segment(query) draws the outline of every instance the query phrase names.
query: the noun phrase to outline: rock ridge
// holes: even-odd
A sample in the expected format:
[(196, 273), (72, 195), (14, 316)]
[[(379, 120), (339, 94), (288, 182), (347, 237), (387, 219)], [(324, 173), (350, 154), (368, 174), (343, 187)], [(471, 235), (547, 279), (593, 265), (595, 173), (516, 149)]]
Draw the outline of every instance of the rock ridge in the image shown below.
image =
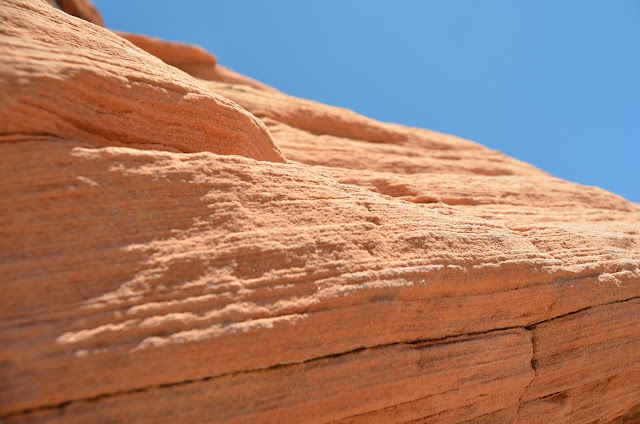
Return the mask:
[(106, 29), (89, 25), (60, 12), (34, 2), (12, 0), (4, 2), (1, 11), (4, 23), (0, 33), (2, 37), (2, 77), (3, 89), (0, 105), (3, 118), (0, 134), (44, 135), (74, 140), (93, 145), (116, 145), (186, 152), (209, 151), (222, 154), (235, 154), (257, 159), (283, 162), (284, 158), (275, 145), (263, 123), (230, 101), (200, 86), (195, 80), (136, 48)]
[(5, 422), (416, 422), (519, 423), (632, 422), (639, 417), (640, 383), (640, 206), (604, 190), (570, 183), (473, 142), (426, 130), (378, 122), (347, 110), (293, 97), (222, 67), (213, 55), (199, 48), (138, 35), (111, 33), (90, 13), (71, 12), (94, 23), (71, 17), (41, 1), (7, 0), (0, 7), (0, 85), (2, 181), (0, 256), (0, 418)]

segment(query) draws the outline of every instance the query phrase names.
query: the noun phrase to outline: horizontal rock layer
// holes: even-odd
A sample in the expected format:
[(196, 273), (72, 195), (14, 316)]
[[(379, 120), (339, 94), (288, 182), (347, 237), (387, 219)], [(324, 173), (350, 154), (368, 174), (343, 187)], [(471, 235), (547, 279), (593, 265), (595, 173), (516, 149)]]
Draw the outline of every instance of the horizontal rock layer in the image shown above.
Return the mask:
[[(0, 107), (22, 120), (4, 124), (0, 138), (1, 175), (5, 194), (0, 204), (0, 272), (3, 289), (0, 296), (0, 414), (6, 422), (430, 422), (584, 422), (635, 419), (640, 398), (640, 207), (606, 191), (565, 182), (475, 143), (428, 131), (377, 122), (349, 111), (291, 97), (238, 79), (193, 78), (137, 49), (114, 34), (38, 4), (10, 0), (0, 8), (8, 23), (2, 31), (3, 97)], [(130, 87), (134, 68), (156, 87), (175, 87), (203, 98), (201, 105)], [(30, 120), (24, 105), (39, 101), (49, 89), (60, 96), (46, 107), (65, 117)], [(119, 98), (139, 106), (129, 115), (137, 124), (129, 128), (118, 120), (116, 104), (102, 100), (114, 84)], [(64, 103), (63, 90), (77, 90), (77, 101)], [(64, 79), (66, 68), (91, 76)], [(172, 51), (161, 48), (163, 62), (172, 63)], [(73, 49), (55, 41), (76, 37)], [(100, 103), (102, 114), (81, 109)], [(168, 149), (146, 143), (159, 138)], [(90, 118), (92, 126), (69, 125)], [(20, 66), (28, 70), (18, 82)], [(220, 67), (212, 61), (207, 72)]]

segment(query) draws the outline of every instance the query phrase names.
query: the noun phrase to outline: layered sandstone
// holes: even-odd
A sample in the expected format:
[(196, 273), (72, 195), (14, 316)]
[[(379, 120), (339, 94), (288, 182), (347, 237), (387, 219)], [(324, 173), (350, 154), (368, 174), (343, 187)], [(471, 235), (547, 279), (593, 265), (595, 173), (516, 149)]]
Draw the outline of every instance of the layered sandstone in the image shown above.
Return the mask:
[(634, 422), (640, 405), (640, 206), (600, 189), (569, 183), (478, 144), (434, 132), (374, 121), (349, 111), (291, 97), (220, 67), (214, 56), (200, 49), (129, 34), (116, 34), (34, 0), (7, 0), (0, 5), (0, 83), (2, 182), (0, 257), (0, 417), (7, 422), (471, 422)]
[(3, 90), (0, 94), (0, 111), (4, 119), (0, 125), (0, 133), (6, 136), (27, 136), (32, 135), (77, 140), (87, 146), (113, 145), (184, 152), (210, 151), (215, 153), (239, 155), (256, 159), (285, 162), (263, 123), (229, 100), (210, 91), (187, 75), (134, 47), (127, 41), (107, 30), (62, 13), (37, 1), (4, 2), (2, 6), (3, 25), (0, 29), (3, 39), (0, 49)]

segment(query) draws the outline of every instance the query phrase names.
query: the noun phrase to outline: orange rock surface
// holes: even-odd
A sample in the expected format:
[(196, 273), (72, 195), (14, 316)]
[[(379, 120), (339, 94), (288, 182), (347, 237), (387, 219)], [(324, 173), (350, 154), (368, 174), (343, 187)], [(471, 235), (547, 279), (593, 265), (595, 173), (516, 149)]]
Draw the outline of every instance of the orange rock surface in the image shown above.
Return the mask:
[(86, 146), (113, 145), (184, 152), (210, 151), (215, 153), (239, 155), (255, 159), (281, 162), (285, 161), (262, 122), (229, 100), (208, 90), (189, 76), (138, 49), (110, 31), (65, 14), (37, 1), (11, 2), (2, 3), (2, 20), (0, 54), (2, 58), (0, 74), (4, 86), (0, 95), (0, 112), (3, 116), (0, 132), (5, 137), (25, 137), (30, 135), (76, 140)]
[(0, 5), (0, 149), (3, 195), (0, 205), (0, 419), (7, 423), (166, 422), (399, 422), (538, 423), (637, 422), (640, 418), (640, 206), (601, 189), (569, 183), (475, 143), (426, 130), (381, 123), (346, 110), (292, 97), (220, 66), (214, 56), (198, 48), (140, 36), (118, 34), (60, 11), (40, 0), (4, 0)]

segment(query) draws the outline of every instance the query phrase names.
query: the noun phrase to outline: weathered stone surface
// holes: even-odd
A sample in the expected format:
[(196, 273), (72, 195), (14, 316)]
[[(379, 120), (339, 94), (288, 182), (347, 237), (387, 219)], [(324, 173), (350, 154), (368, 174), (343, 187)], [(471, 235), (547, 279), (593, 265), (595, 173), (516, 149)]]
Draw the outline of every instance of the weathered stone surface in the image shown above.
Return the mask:
[(69, 16), (48, 6), (44, 2), (4, 1), (0, 7), (3, 24), (0, 28), (0, 77), (3, 88), (0, 94), (0, 134), (19, 136), (43, 135), (76, 140), (86, 145), (115, 145), (186, 152), (209, 151), (221, 154), (235, 154), (261, 160), (284, 161), (263, 123), (232, 102), (207, 90), (190, 77), (133, 46), (110, 31)]
[[(227, 422), (323, 422), (338, 419), (342, 422), (395, 422), (429, 416), (425, 421), (432, 422), (476, 416), (491, 408), (503, 406), (515, 401), (534, 373), (527, 364), (531, 356), (530, 336), (523, 330), (512, 330), (471, 337), (447, 339), (434, 343), (384, 346), (347, 353), (337, 358), (326, 358), (268, 369), (251, 371), (136, 393), (117, 395), (100, 403), (98, 413), (108, 421), (131, 422), (143, 416), (150, 421)], [(96, 416), (95, 403), (90, 401), (69, 406), (64, 422), (88, 422)], [(36, 414), (29, 417), (51, 419), (50, 413)], [(190, 405), (187, 411), (175, 408), (176, 404)], [(486, 393), (492, 393), (491, 399), (486, 399)]]
[(207, 73), (216, 66), (217, 60), (212, 54), (200, 47), (177, 42), (171, 42), (152, 37), (141, 35), (117, 32), (118, 35), (126, 39), (138, 47), (159, 58), (168, 64), (178, 68), (194, 76), (201, 76)]
[(101, 15), (91, 0), (45, 0), (51, 5), (69, 14), (100, 26), (105, 26)]
[[(533, 326), (532, 330), (536, 348), (533, 360), (536, 371), (536, 378), (524, 393), (523, 400), (539, 399), (552, 394), (563, 392), (570, 388), (582, 386), (595, 381), (605, 380), (640, 370), (640, 299), (633, 299), (587, 310)], [(636, 392), (636, 398), (640, 396), (640, 392)]]
[[(525, 403), (520, 407), (518, 423), (538, 423), (543, 422), (566, 423), (617, 422), (624, 422), (639, 423), (637, 413), (638, 398), (640, 395), (640, 372), (636, 371), (626, 374), (613, 374), (607, 378), (563, 391), (535, 400)], [(584, 371), (589, 372), (590, 367), (584, 367)], [(606, 355), (594, 359), (606, 359)], [(625, 415), (628, 415), (629, 420), (625, 422)], [(636, 413), (632, 408), (636, 405)], [(621, 420), (614, 420), (619, 416)]]
[(281, 93), (269, 93), (243, 85), (218, 83), (213, 81), (206, 81), (206, 85), (215, 92), (219, 92), (239, 104), (259, 118), (271, 118), (296, 128), (315, 134), (326, 134), (373, 142), (390, 143), (398, 143), (406, 140), (407, 136), (397, 125), (381, 123), (342, 108), (332, 107), (308, 100), (294, 98)]
[(278, 90), (268, 85), (238, 73), (219, 64), (214, 69), (212, 73), (209, 74), (207, 79), (223, 83), (236, 84), (240, 84), (264, 91), (278, 93)]
[(116, 33), (131, 42), (140, 48), (163, 60), (164, 62), (180, 69), (195, 77), (203, 79), (233, 84), (243, 84), (260, 90), (272, 92), (279, 92), (277, 90), (267, 85), (245, 76), (239, 74), (218, 64), (215, 56), (198, 46), (175, 42), (166, 41), (156, 38), (138, 34), (133, 34), (118, 32)]
[[(565, 182), (475, 143), (428, 131), (380, 123), (350, 112), (234, 81), (196, 80), (140, 51), (118, 36), (44, 6), (13, 0), (2, 3), (1, 54), (3, 116), (0, 149), (3, 197), (0, 201), (0, 416), (6, 422), (475, 422), (531, 422), (568, 423), (635, 419), (640, 401), (640, 207), (606, 191)], [(173, 99), (145, 86), (170, 87), (206, 100)], [(116, 100), (138, 106), (128, 115), (136, 127), (119, 120)], [(41, 103), (50, 89), (53, 93), (46, 114), (16, 105)], [(155, 149), (148, 143), (159, 138), (170, 148)], [(74, 100), (64, 101), (64, 90), (73, 90)], [(105, 101), (103, 92), (113, 90), (114, 101)], [(72, 35), (74, 48), (60, 46)], [(177, 59), (178, 48), (162, 60)], [(85, 122), (81, 131), (68, 123)], [(65, 119), (49, 117), (51, 109)], [(144, 77), (143, 88), (132, 83)]]

